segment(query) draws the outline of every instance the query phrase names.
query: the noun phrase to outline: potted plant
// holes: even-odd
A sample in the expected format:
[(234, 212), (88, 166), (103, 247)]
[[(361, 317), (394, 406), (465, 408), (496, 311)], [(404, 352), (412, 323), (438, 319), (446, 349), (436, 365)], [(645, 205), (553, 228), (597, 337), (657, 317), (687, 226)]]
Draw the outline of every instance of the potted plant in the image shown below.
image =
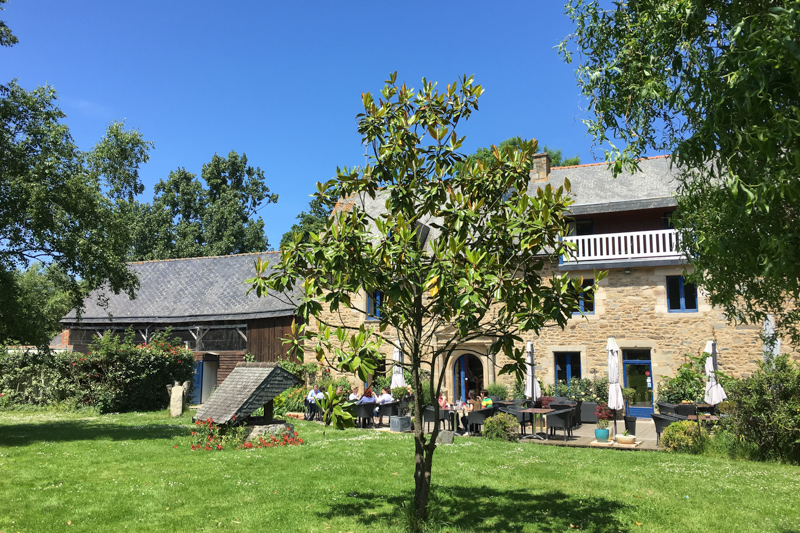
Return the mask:
[(627, 429), (622, 435), (616, 435), (616, 441), (620, 444), (635, 444), (635, 436), (630, 434)]
[(629, 387), (622, 389), (622, 396), (626, 403), (626, 414), (624, 418), (626, 432), (630, 433), (631, 435), (635, 435), (637, 417), (629, 415), (630, 405), (634, 402), (636, 395), (636, 389)]
[(600, 403), (595, 410), (595, 414), (597, 417), (597, 427), (595, 430), (595, 437), (597, 442), (608, 442), (609, 438), (609, 421), (613, 416), (612, 411), (608, 408), (606, 403)]
[(412, 427), (411, 418), (408, 413), (411, 409), (410, 400), (412, 392), (410, 385), (405, 387), (397, 387), (391, 390), (394, 401), (399, 402), (398, 409), (399, 416), (389, 416), (390, 430), (394, 432), (410, 432)]

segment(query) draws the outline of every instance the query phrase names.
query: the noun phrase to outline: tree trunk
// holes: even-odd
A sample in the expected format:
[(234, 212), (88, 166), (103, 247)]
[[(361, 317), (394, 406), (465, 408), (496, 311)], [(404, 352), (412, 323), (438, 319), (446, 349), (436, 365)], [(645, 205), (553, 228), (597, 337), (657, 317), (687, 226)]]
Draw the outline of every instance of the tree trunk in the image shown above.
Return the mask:
[[(416, 360), (411, 369), (412, 387), (415, 392), (414, 396), (415, 410), (414, 438), (415, 444), (415, 464), (414, 479), (415, 483), (414, 502), (414, 518), (418, 525), (426, 520), (428, 516), (428, 507), (430, 492), (432, 459), (436, 444), (436, 437), (438, 433), (438, 423), (434, 423), (434, 428), (427, 442), (425, 437), (423, 415), (424, 408), (422, 390), (419, 374), (419, 364)], [(438, 418), (438, 403), (434, 401), (435, 418)]]

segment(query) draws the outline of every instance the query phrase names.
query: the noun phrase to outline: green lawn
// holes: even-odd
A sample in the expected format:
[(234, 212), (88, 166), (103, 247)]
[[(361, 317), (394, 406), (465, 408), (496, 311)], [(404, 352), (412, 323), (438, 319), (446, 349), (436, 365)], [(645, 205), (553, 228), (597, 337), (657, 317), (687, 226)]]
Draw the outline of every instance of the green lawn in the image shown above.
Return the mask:
[[(87, 416), (54, 413), (0, 412), (0, 533), (80, 531), (316, 531), (403, 531), (402, 509), (412, 494), (412, 438), (364, 430), (322, 433), (322, 426), (298, 421), (297, 429), (307, 446), (242, 451), (198, 452), (189, 451), (189, 416), (172, 420), (164, 413)], [(653, 452), (581, 449), (490, 441), (465, 437), (438, 449), (434, 460), (434, 531), (466, 532), (521, 531), (559, 532), (576, 530), (596, 532), (647, 531), (800, 532), (800, 468), (775, 464), (751, 463)]]

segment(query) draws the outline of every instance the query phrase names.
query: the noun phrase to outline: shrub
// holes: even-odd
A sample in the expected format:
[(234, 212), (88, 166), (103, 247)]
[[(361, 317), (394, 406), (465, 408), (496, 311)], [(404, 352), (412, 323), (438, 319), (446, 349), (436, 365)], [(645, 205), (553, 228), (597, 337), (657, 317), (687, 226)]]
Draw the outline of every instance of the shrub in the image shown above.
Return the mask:
[(496, 396), (502, 400), (506, 400), (509, 394), (509, 390), (507, 386), (499, 383), (494, 383), (487, 386), (488, 396)]
[(91, 345), (89, 354), (74, 353), (28, 352), (10, 352), (0, 357), (0, 388), (4, 394), (9, 394), (10, 402), (21, 404), (48, 405), (95, 406), (102, 412), (115, 412), (164, 409), (170, 404), (166, 386), (176, 381), (192, 381), (194, 357), (176, 338), (175, 344), (169, 339), (170, 331), (157, 333), (149, 344), (137, 345), (133, 344), (133, 333), (130, 329), (123, 336), (106, 333)]
[(607, 403), (608, 401), (609, 381), (607, 377), (604, 377), (599, 379), (594, 382), (594, 389), (595, 401), (598, 403)]
[(705, 359), (701, 356), (694, 356), (690, 354), (686, 354), (687, 362), (680, 366), (676, 375), (672, 378), (664, 377), (658, 385), (658, 401), (677, 404), (683, 401), (695, 402), (703, 398), (705, 391), (705, 380), (704, 367)]
[(305, 387), (301, 386), (297, 386), (283, 391), (274, 401), (274, 412), (275, 416), (283, 416), (288, 412), (299, 412), (301, 413), (305, 411), (304, 401), (307, 395), (307, 391)]
[(667, 450), (688, 453), (702, 453), (707, 434), (707, 431), (695, 421), (682, 420), (671, 424), (663, 431), (660, 441), (661, 445)]
[(288, 360), (281, 360), (279, 363), (280, 367), (301, 379), (305, 383), (312, 381), (319, 369), (319, 365), (314, 362), (304, 364), (298, 361)]
[(519, 378), (517, 378), (512, 389), (511, 394), (513, 399), (522, 399), (526, 398), (525, 393), (525, 381)]
[(493, 416), (486, 419), (484, 423), (483, 434), (486, 438), (503, 440), (508, 441), (517, 441), (519, 437), (518, 432), (519, 424), (517, 418), (511, 414), (500, 412)]
[(731, 409), (726, 405), (726, 410), (732, 410), (733, 426), (738, 437), (755, 445), (758, 458), (763, 460), (770, 459), (799, 464), (800, 460), (800, 366), (785, 354), (774, 358), (769, 365), (759, 362), (758, 370), (750, 377), (741, 381), (728, 383), (728, 398), (736, 405)]

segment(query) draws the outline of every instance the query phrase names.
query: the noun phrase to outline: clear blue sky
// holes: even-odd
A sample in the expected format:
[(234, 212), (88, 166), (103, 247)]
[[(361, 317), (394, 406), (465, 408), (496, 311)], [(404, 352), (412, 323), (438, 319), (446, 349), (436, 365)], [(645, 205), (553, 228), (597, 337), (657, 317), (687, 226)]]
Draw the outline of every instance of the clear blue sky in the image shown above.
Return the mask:
[(0, 49), (0, 84), (16, 77), (27, 90), (48, 83), (57, 89), (66, 120), (78, 145), (86, 151), (101, 138), (109, 122), (123, 119), (156, 144), (141, 174), (147, 188), (143, 200), (151, 200), (154, 184), (181, 166), (197, 175), (214, 154), (226, 155), (231, 150), (247, 154), (250, 164), (264, 169), (270, 189), (281, 196), (278, 203), (261, 209), (271, 245), (275, 247), (298, 213), (306, 208), (316, 182), (333, 178), (337, 166), (362, 164), (364, 160), (355, 121), (364, 91), (378, 92), (390, 72), (398, 70), (398, 79), (418, 88), (423, 76), (444, 86), (466, 72), (487, 89), (480, 101), (480, 110), (458, 133), (467, 136), (466, 153), (513, 136), (532, 137), (586, 163), (599, 161), (603, 154), (593, 151), (581, 119), (586, 117), (586, 102), (579, 96), (572, 65), (566, 65), (552, 48), (573, 29), (560, 1), (478, 2), (467, 1), (345, 2), (271, 2), (251, 0), (220, 2), (173, 0), (123, 2), (112, 0), (10, 0), (0, 14), (20, 40), (18, 46)]

